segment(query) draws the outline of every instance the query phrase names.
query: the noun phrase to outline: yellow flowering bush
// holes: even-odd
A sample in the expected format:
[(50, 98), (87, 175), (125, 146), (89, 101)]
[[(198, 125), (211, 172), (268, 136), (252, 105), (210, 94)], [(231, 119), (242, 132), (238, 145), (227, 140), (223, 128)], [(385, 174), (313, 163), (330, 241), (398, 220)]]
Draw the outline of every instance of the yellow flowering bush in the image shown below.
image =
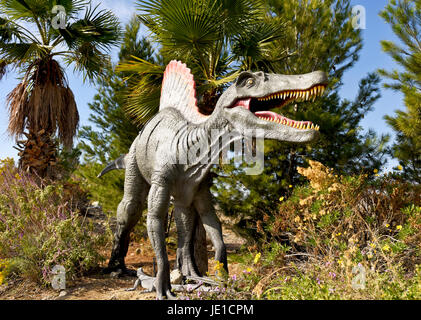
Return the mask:
[(6, 259), (0, 259), (0, 285), (2, 285), (4, 283), (9, 272), (9, 264)]
[(261, 222), (260, 229), (268, 231), (273, 239), (284, 239), (287, 234), (293, 251), (305, 252), (316, 256), (329, 254), (341, 265), (346, 267), (364, 260), (369, 260), (381, 264), (394, 261), (400, 261), (412, 266), (421, 263), (421, 240), (417, 232), (421, 226), (420, 220), (421, 214), (417, 213), (421, 204), (421, 187), (386, 176), (374, 181), (370, 180), (367, 175), (360, 175), (351, 177), (338, 175), (318, 161), (309, 161), (309, 168), (297, 168), (298, 172), (309, 180), (309, 185), (296, 188), (288, 200), (281, 202), (279, 212), (265, 222)]

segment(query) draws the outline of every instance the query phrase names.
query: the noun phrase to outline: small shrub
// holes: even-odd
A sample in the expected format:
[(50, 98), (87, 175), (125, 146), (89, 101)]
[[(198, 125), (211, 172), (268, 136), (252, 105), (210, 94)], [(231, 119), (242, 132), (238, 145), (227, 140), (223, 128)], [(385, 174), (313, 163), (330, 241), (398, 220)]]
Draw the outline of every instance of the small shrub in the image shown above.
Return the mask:
[(66, 272), (66, 278), (71, 279), (97, 266), (103, 258), (97, 251), (109, 240), (109, 232), (105, 231), (102, 235), (95, 232), (93, 224), (78, 213), (77, 206), (78, 200), (75, 195), (82, 191), (73, 184), (57, 182), (44, 183), (37, 181), (15, 168), (12, 160), (1, 161), (0, 172), (0, 258), (8, 260), (10, 275), (29, 279), (38, 283), (46, 284), (50, 283), (51, 270), (56, 265), (64, 265)]

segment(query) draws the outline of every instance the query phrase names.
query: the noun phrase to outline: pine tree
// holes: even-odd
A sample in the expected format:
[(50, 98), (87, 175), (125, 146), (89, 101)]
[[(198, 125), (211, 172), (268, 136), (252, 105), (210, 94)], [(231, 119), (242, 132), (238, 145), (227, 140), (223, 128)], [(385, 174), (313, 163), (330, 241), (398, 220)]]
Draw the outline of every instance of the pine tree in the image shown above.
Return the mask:
[[(364, 172), (372, 174), (374, 169), (379, 169), (385, 162), (387, 136), (378, 137), (371, 129), (365, 134), (360, 126), (361, 120), (379, 98), (379, 77), (375, 74), (369, 74), (360, 81), (360, 90), (354, 101), (342, 100), (338, 93), (343, 75), (358, 59), (362, 44), (361, 31), (352, 28), (350, 1), (311, 1), (284, 0), (270, 2), (269, 9), (272, 17), (290, 21), (285, 38), (279, 40), (273, 45), (271, 62), (261, 63), (260, 68), (270, 65), (273, 72), (289, 74), (305, 73), (320, 70), (328, 71), (330, 83), (326, 96), (312, 103), (297, 104), (297, 112), (289, 108), (280, 110), (285, 116), (299, 120), (310, 120), (320, 126), (321, 137), (316, 144), (303, 146), (265, 140), (265, 164), (263, 174), (255, 176), (247, 176), (240, 166), (225, 166), (224, 171), (216, 181), (213, 191), (217, 196), (219, 207), (226, 215), (237, 215), (237, 230), (252, 239), (258, 239), (255, 223), (278, 208), (279, 199), (286, 199), (292, 188), (304, 182), (303, 178), (297, 173), (296, 166), (306, 166), (306, 159), (317, 160), (334, 169), (339, 174), (348, 174)], [(277, 61), (274, 57), (285, 57)]]
[(381, 75), (388, 79), (393, 80), (393, 83), (384, 86), (403, 93), (404, 97), (405, 111), (397, 110), (395, 116), (385, 116), (386, 121), (396, 133), (396, 140), (392, 147), (392, 155), (397, 158), (403, 169), (403, 176), (409, 180), (414, 182), (421, 183), (421, 0), (400, 0), (398, 1), (392, 0), (381, 13), (381, 17), (390, 24), (395, 34), (400, 40), (402, 44), (397, 44), (391, 41), (381, 41), (383, 50), (392, 57), (403, 70), (401, 71), (396, 70), (388, 71), (383, 69), (379, 71)]

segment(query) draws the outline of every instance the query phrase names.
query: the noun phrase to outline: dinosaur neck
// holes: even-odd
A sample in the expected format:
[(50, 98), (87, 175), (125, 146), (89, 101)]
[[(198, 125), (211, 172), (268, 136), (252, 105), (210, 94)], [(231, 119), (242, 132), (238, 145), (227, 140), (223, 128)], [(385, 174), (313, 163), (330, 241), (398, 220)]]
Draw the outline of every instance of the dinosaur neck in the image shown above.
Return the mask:
[(230, 124), (228, 120), (223, 117), (222, 113), (220, 108), (216, 107), (214, 111), (209, 117), (202, 125), (202, 128), (210, 134), (212, 130), (224, 130), (228, 131), (232, 129)]

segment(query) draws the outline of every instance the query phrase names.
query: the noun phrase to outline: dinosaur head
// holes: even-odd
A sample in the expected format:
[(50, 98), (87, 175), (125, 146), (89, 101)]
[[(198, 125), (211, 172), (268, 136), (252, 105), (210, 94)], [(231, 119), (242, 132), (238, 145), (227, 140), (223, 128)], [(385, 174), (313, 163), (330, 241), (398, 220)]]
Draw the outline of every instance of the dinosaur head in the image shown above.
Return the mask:
[(316, 72), (300, 75), (291, 75), (269, 74), (262, 72), (242, 72), (235, 81), (224, 93), (219, 99), (216, 107), (216, 111), (223, 114), (223, 117), (229, 121), (235, 130), (246, 136), (250, 130), (245, 129), (263, 129), (265, 133), (263, 138), (289, 142), (311, 142), (318, 138), (319, 134), (319, 127), (309, 121), (296, 121), (274, 112), (270, 110), (284, 107), (292, 102), (298, 102), (312, 100), (322, 95), (326, 87), (327, 81), (327, 76), (324, 72), (318, 71)]

